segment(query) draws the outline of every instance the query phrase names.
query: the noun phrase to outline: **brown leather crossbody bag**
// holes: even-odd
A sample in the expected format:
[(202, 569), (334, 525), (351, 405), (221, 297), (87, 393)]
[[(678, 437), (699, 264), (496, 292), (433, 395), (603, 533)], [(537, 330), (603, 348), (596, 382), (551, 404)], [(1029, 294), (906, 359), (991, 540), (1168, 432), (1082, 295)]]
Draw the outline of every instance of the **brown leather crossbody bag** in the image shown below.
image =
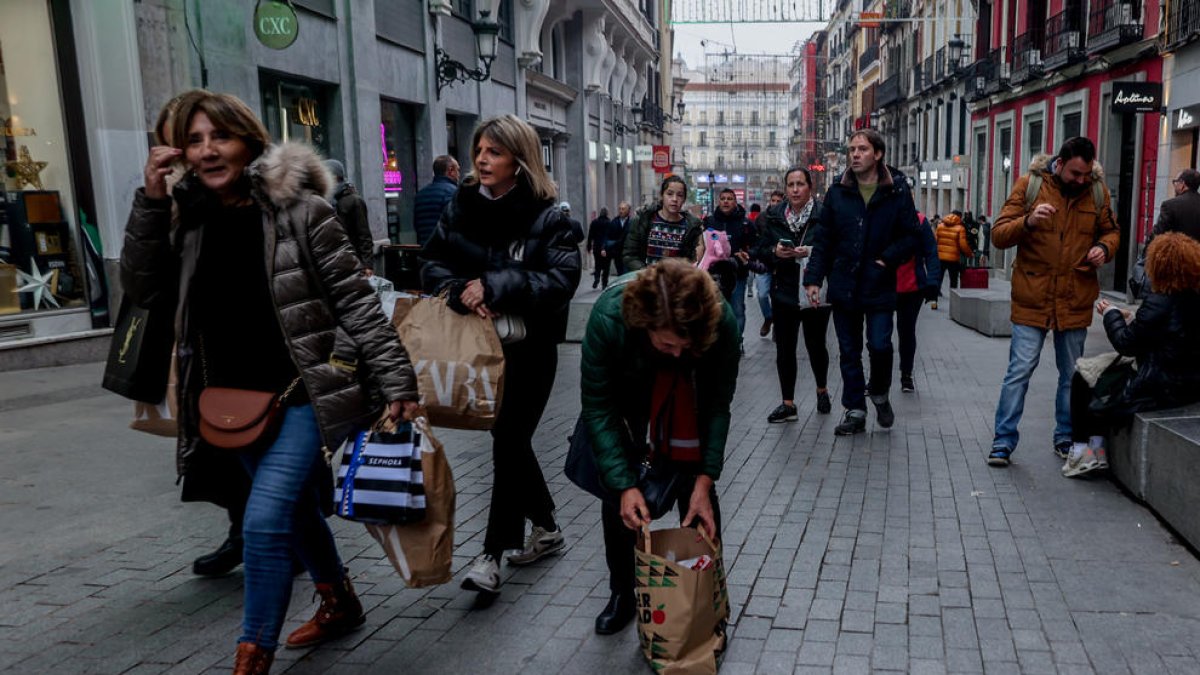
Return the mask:
[(273, 441), (281, 425), (284, 409), (284, 403), (301, 381), (300, 377), (295, 378), (282, 394), (237, 388), (208, 386), (208, 368), (202, 337), (200, 341), (203, 374), (205, 385), (199, 397), (199, 432), (204, 441), (217, 448), (233, 450), (250, 450), (265, 447)]

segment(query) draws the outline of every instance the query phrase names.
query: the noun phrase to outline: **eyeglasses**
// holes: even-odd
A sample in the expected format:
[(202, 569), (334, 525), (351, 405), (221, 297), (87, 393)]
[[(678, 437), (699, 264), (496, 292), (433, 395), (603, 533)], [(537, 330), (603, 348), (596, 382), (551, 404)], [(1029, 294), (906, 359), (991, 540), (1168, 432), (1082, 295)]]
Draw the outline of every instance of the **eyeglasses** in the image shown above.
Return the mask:
[(1182, 183), (1184, 182), (1182, 178), (1176, 178), (1171, 180), (1172, 183)]

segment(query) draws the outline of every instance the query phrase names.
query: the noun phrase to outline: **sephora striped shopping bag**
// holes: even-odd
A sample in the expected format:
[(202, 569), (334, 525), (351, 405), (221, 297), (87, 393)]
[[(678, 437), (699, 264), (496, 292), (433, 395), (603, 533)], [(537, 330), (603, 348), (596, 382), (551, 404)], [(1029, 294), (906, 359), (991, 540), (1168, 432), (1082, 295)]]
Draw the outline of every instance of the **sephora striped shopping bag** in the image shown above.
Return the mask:
[(422, 461), (423, 435), (410, 421), (360, 432), (343, 454), (337, 475), (335, 493), (337, 515), (357, 522), (379, 524), (404, 524), (420, 522), (426, 518), (426, 501)]

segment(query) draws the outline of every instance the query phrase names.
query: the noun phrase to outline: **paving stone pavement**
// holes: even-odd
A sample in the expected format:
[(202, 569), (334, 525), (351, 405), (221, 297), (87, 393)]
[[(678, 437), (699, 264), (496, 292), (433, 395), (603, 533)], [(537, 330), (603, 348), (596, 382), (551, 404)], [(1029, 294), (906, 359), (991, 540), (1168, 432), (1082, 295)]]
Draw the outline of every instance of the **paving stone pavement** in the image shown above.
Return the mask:
[[(720, 494), (734, 619), (722, 673), (1200, 673), (1200, 563), (1149, 514), (1105, 478), (1065, 481), (1050, 450), (1054, 378), (1052, 353), (1035, 376), (1022, 429), (1024, 441), (1007, 471), (984, 464), (1008, 340), (986, 338), (951, 323), (946, 310), (922, 312), (916, 394), (893, 393), (897, 425), (847, 439), (832, 436), (837, 414), (820, 416), (801, 349), (800, 422), (768, 426), (764, 418), (778, 402), (773, 343), (757, 338), (758, 310), (753, 301)], [(240, 571), (216, 580), (192, 577), (190, 562), (224, 538), (223, 512), (208, 505), (177, 503), (170, 442), (126, 430), (130, 405), (96, 387), (101, 366), (93, 365), (0, 374), (0, 607), (0, 669), (23, 673), (192, 673), (228, 671), (238, 631), (242, 588)], [(455, 584), (407, 590), (360, 525), (334, 520), (338, 543), (369, 613), (363, 630), (317, 649), (278, 652), (277, 673), (647, 673), (633, 627), (610, 638), (593, 635), (591, 624), (608, 597), (597, 503), (562, 477), (566, 440), (578, 411), (578, 345), (563, 345), (554, 396), (535, 439), (571, 547), (562, 555), (507, 574), (502, 595), (490, 609), (472, 609), (473, 596)], [(485, 433), (442, 432), (459, 489), (455, 562), (456, 578), (480, 551), (490, 487), (490, 444)], [(311, 586), (296, 583), (286, 632), (312, 614)], [(1103, 337), (1093, 331), (1088, 350), (1104, 350)]]

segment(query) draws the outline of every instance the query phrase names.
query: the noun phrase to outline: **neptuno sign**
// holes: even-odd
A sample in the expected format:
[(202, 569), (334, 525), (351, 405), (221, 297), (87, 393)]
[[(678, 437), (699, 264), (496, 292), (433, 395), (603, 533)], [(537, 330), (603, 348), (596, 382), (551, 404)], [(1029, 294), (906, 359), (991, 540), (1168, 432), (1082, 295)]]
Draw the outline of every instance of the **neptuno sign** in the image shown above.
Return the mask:
[(263, 45), (273, 49), (285, 49), (295, 42), (298, 36), (298, 22), (296, 12), (289, 2), (277, 0), (259, 0), (254, 13), (254, 31), (257, 38)]
[(1163, 93), (1163, 87), (1161, 83), (1149, 82), (1113, 82), (1113, 90), (1112, 111), (1119, 113), (1147, 113), (1160, 112), (1162, 107)]

